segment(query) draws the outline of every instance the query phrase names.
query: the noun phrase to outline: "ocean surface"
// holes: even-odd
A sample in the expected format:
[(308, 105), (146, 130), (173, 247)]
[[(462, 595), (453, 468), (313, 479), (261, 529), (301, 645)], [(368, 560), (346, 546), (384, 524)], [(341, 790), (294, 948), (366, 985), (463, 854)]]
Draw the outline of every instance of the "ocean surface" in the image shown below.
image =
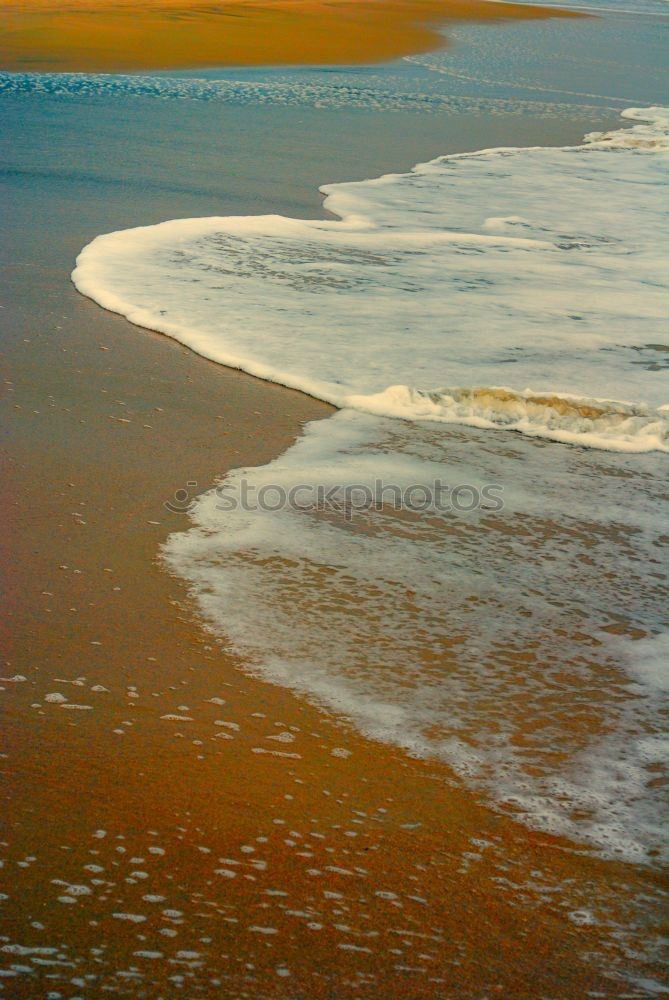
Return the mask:
[[(369, 736), (445, 762), (454, 781), (530, 827), (565, 837), (565, 849), (655, 868), (666, 859), (666, 690), (669, 683), (669, 524), (666, 505), (669, 464), (669, 297), (666, 286), (669, 137), (669, 16), (662, 0), (592, 6), (592, 20), (460, 27), (449, 32), (453, 49), (377, 68), (218, 72), (127, 76), (1, 74), (0, 100), (27, 135), (46, 126), (60, 153), (56, 169), (10, 154), (7, 176), (46, 185), (76, 183), (89, 222), (103, 193), (124, 203), (124, 214), (100, 207), (100, 233), (79, 255), (73, 279), (79, 291), (137, 324), (172, 336), (206, 357), (310, 393), (340, 407), (332, 418), (311, 424), (293, 448), (266, 467), (241, 469), (185, 507), (190, 526), (170, 538), (162, 554), (168, 569), (187, 580), (203, 621), (248, 671), (286, 686), (350, 720)], [(204, 143), (224, 115), (245, 116), (249, 133), (269, 116), (283, 116), (282, 148), (273, 141), (268, 163), (279, 162), (274, 215), (270, 170), (243, 151), (260, 140), (240, 129), (241, 144), (217, 161)], [(341, 147), (331, 174), (318, 177), (325, 200), (322, 214), (294, 198), (288, 165), (308, 153), (311, 133), (320, 149)], [(145, 138), (160, 117), (184, 128), (154, 139), (154, 150), (174, 145), (174, 157), (149, 171), (139, 138), (103, 168), (105, 136), (118, 127)], [(96, 170), (87, 173), (71, 150), (80, 118), (99, 121)], [(447, 144), (419, 166), (407, 137), (438, 122)], [(355, 165), (367, 128), (378, 175), (360, 175)], [(485, 143), (468, 144), (463, 124), (485, 122)], [(242, 177), (247, 197), (230, 197)], [(385, 139), (367, 123), (384, 121)]]

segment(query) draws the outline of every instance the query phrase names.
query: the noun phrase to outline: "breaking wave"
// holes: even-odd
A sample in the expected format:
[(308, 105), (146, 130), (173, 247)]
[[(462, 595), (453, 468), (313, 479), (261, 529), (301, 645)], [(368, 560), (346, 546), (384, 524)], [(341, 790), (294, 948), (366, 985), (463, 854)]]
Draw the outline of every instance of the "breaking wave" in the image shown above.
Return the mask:
[(634, 452), (658, 450), (669, 451), (669, 406), (657, 409), (617, 401), (551, 394), (539, 394), (526, 390), (521, 392), (503, 387), (456, 387), (427, 391), (401, 386), (393, 386), (375, 396), (349, 398), (349, 404), (367, 412), (416, 419), (457, 423), (484, 428), (502, 428), (561, 442), (589, 447)]
[[(669, 429), (666, 260), (669, 253), (664, 174), (669, 153), (669, 110), (651, 107), (623, 112), (633, 127), (587, 135), (585, 145), (565, 148), (496, 149), (441, 157), (404, 174), (324, 187), (325, 206), (342, 221), (304, 221), (274, 216), (182, 220), (101, 236), (81, 252), (72, 278), (80, 291), (138, 324), (173, 336), (204, 356), (315, 395), (340, 407), (353, 407), (382, 415), (505, 428), (589, 447), (628, 451), (667, 450)], [(440, 382), (460, 389), (433, 389)]]

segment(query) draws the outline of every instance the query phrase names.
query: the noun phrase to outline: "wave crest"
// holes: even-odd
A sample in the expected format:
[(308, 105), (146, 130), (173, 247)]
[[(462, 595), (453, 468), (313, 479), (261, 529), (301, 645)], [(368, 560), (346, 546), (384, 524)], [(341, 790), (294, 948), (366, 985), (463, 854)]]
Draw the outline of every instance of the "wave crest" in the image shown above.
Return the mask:
[(656, 450), (669, 452), (669, 406), (656, 409), (643, 405), (620, 401), (535, 392), (529, 389), (522, 391), (495, 386), (448, 387), (428, 391), (397, 384), (376, 395), (348, 397), (346, 403), (358, 409), (380, 415), (413, 419), (425, 419), (489, 428), (502, 428), (567, 443), (618, 451), (643, 452)]

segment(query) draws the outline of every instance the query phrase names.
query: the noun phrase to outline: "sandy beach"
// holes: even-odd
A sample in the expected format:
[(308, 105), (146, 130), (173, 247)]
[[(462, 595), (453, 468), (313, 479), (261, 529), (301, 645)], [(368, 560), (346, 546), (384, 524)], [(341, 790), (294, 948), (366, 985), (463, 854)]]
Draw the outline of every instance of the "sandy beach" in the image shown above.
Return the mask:
[[(7, 438), (2, 549), (6, 589), (0, 693), (3, 708), (0, 993), (14, 997), (184, 997), (323, 998), (643, 997), (653, 995), (664, 974), (654, 944), (661, 931), (664, 876), (661, 870), (602, 858), (565, 838), (533, 831), (468, 788), (446, 765), (361, 736), (352, 724), (260, 679), (205, 624), (183, 580), (169, 575), (159, 553), (170, 533), (186, 531), (189, 521), (164, 503), (205, 492), (231, 469), (265, 464), (285, 453), (309, 421), (328, 419), (334, 410), (314, 398), (206, 361), (180, 344), (106, 312), (76, 292), (69, 278), (77, 253), (98, 234), (178, 217), (279, 212), (298, 218), (324, 218), (317, 184), (372, 176), (438, 155), (496, 145), (577, 144), (586, 130), (619, 125), (612, 102), (547, 115), (540, 106), (513, 117), (503, 106), (446, 113), (227, 104), (85, 91), (67, 95), (10, 93), (3, 110), (15, 141), (3, 172), (8, 223), (3, 249), (3, 411)], [(397, 21), (375, 34), (372, 5), (354, 15), (373, 19), (355, 44), (325, 32), (329, 11), (309, 5), (314, 34), (298, 61), (368, 61), (435, 46), (431, 24), (462, 9), (422, 6), (419, 26), (407, 28), (408, 6), (396, 5)], [(193, 64), (186, 48), (175, 53), (167, 34), (149, 53), (96, 50), (72, 34), (66, 48), (39, 35), (20, 68), (113, 69)], [(235, 47), (235, 62), (296, 62), (294, 21), (273, 22), (271, 52)], [(200, 44), (205, 22), (192, 28), (200, 65), (226, 62), (221, 49)], [(500, 455), (513, 449), (512, 433), (495, 432)], [(266, 26), (269, 8), (253, 7), (249, 16)], [(19, 68), (14, 49), (5, 51), (1, 63)], [(521, 649), (515, 662), (520, 675), (529, 659)]]
[[(0, 69), (110, 72), (214, 66), (344, 64), (378, 62), (443, 47), (447, 42), (438, 29), (446, 23), (538, 19), (548, 15), (540, 6), (485, 2), (481, 0), (394, 0), (382, 3), (372, 0), (338, 0), (333, 4), (311, 0), (272, 0), (261, 4), (237, 0), (225, 3), (194, 2), (190, 0), (153, 0), (139, 4), (134, 0), (105, 0), (92, 3), (79, 0), (54, 3), (49, 0), (2, 0), (0, 8), (5, 24), (0, 50)], [(549, 17), (577, 16), (554, 10)]]

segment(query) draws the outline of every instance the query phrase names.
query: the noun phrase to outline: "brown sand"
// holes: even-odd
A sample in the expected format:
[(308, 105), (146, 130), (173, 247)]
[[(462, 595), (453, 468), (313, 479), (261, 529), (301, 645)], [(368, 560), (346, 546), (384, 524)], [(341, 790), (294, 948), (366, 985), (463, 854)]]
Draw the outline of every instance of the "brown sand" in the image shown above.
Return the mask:
[(407, 54), (439, 48), (447, 43), (437, 27), (448, 21), (491, 21), (579, 15), (537, 6), (495, 3), (476, 0), (264, 0), (256, 3), (247, 0), (37, 0), (0, 0), (3, 23), (0, 57), (1, 69), (52, 71), (112, 71), (224, 65), (351, 64), (394, 59)]
[[(12, 997), (42, 996), (88, 974), (93, 993), (138, 997), (506, 997), (630, 995), (626, 984), (602, 980), (586, 952), (628, 967), (629, 961), (600, 940), (600, 929), (572, 924), (553, 885), (567, 881), (616, 910), (616, 898), (631, 898), (643, 888), (638, 871), (573, 856), (554, 838), (536, 835), (491, 811), (451, 783), (446, 769), (368, 742), (285, 691), (251, 679), (196, 623), (182, 586), (155, 563), (158, 546), (170, 531), (187, 526), (185, 516), (168, 514), (162, 503), (190, 479), (205, 487), (227, 467), (264, 462), (286, 448), (305, 420), (328, 416), (328, 407), (293, 392), (215, 366), (162, 337), (135, 328), (71, 293), (67, 319), (54, 316), (55, 329), (35, 328), (29, 298), (12, 327), (31, 342), (4, 405), (16, 455), (12, 490), (3, 507), (12, 532), (5, 558), (13, 580), (5, 615), (11, 651), (3, 664), (4, 689), (5, 730), (2, 891), (10, 897), (10, 917), (2, 929), (11, 945), (58, 947), (58, 965), (44, 964), (11, 980)], [(9, 970), (33, 960), (0, 949), (0, 964)], [(45, 697), (56, 692), (92, 710), (68, 710)], [(93, 892), (66, 903), (70, 885), (95, 885)], [(289, 731), (293, 743), (268, 739)]]

